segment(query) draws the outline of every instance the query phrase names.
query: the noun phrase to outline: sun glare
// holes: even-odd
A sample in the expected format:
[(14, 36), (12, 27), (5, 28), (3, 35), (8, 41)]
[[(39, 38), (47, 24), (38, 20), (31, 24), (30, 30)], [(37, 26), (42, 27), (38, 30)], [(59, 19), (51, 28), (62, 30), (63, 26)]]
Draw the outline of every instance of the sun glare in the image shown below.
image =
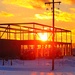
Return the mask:
[(40, 40), (45, 41), (47, 41), (48, 37), (47, 38), (47, 33), (40, 33), (39, 32)]

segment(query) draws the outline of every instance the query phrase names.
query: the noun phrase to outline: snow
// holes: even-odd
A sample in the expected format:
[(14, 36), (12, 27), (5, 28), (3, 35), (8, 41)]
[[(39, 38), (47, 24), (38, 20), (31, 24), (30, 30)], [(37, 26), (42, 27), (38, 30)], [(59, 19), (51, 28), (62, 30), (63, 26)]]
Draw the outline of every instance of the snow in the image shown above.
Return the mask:
[(62, 59), (55, 59), (55, 67), (54, 71), (51, 70), (52, 66), (52, 62), (51, 59), (47, 59), (41, 58), (43, 59), (29, 60), (21, 60), (15, 59), (17, 60), (12, 60), (13, 63), (11, 67), (10, 60), (6, 61), (5, 60), (5, 64), (3, 67), (2, 62), (4, 61), (0, 60), (0, 75), (75, 75), (75, 57), (71, 56), (69, 57), (65, 57)]

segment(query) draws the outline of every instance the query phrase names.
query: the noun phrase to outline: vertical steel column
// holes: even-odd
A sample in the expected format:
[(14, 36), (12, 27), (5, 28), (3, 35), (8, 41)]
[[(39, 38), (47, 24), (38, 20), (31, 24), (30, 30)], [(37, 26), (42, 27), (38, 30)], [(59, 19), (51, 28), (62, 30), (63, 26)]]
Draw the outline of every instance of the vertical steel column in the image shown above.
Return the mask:
[(20, 27), (20, 41), (21, 39), (21, 25)]
[(34, 45), (34, 49), (35, 59), (36, 57), (37, 52), (36, 45), (35, 39), (36, 41), (36, 33), (35, 28), (35, 24), (33, 24), (33, 39), (35, 43), (35, 44)]
[(67, 49), (68, 49), (67, 42), (67, 33), (66, 31), (66, 56), (68, 54), (68, 50)]
[(57, 41), (57, 29), (56, 31), (56, 43)]
[(72, 54), (72, 32), (70, 32), (70, 36), (71, 44), (71, 56)]
[(7, 27), (7, 40), (8, 38), (8, 28), (9, 24)]
[[(23, 36), (23, 42), (24, 40), (24, 31), (22, 32)], [(24, 47), (25, 45), (23, 43), (23, 55), (24, 53)]]
[(64, 56), (64, 48), (62, 43), (62, 56)]
[(62, 29), (61, 31), (61, 43), (62, 41)]
[(16, 29), (14, 35), (15, 41), (16, 39)]
[(33, 26), (33, 40), (37, 40), (35, 38), (36, 36), (35, 25), (34, 23)]
[(7, 32), (7, 39), (10, 39), (10, 25), (8, 23)]
[(9, 36), (8, 34), (10, 40), (10, 25), (8, 25), (9, 32), (8, 30)]
[(29, 39), (29, 27), (28, 29), (28, 41)]
[[(45, 45), (43, 43), (42, 47), (43, 53), (43, 58), (44, 56), (44, 50), (45, 46), (44, 48)], [(43, 28), (43, 33), (42, 33), (44, 36), (44, 25)]]
[(63, 53), (63, 49), (62, 38), (62, 29), (61, 32), (61, 49)]
[(70, 44), (68, 44), (68, 55), (70, 55)]
[[(57, 39), (57, 28), (55, 34), (56, 32), (56, 42), (59, 41)], [(57, 45), (59, 44), (56, 43), (56, 51), (57, 49)]]
[[(35, 40), (35, 30), (34, 27), (35, 29), (35, 24), (33, 24), (33, 40)], [(34, 53), (36, 56), (35, 44), (33, 45)]]
[[(29, 35), (29, 27), (28, 30), (28, 42), (30, 40)], [(28, 45), (28, 51), (29, 49), (29, 43)]]
[(24, 39), (24, 30), (23, 32), (23, 41)]

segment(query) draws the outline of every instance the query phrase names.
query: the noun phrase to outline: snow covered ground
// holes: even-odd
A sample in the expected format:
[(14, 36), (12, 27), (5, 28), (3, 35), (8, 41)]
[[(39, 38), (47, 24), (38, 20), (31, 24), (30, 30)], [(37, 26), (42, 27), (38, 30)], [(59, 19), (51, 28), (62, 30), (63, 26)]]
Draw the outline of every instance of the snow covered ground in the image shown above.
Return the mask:
[(52, 66), (51, 61), (50, 59), (43, 59), (29, 60), (23, 60), (25, 61), (21, 60), (16, 60), (18, 59), (14, 60), (13, 59), (13, 63), (12, 67), (10, 64), (10, 60), (6, 61), (5, 60), (5, 64), (3, 67), (2, 62), (2, 60), (0, 60), (0, 75), (75, 75), (75, 57), (71, 57), (73, 56), (69, 57), (65, 57), (62, 59), (55, 59), (55, 67), (54, 71), (51, 70)]

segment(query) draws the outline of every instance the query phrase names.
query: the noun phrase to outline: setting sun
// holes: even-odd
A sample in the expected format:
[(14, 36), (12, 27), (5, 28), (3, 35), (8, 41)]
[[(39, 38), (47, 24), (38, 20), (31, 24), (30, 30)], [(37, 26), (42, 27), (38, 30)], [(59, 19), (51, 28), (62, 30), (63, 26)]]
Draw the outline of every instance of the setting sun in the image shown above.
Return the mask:
[(47, 33), (39, 33), (40, 39), (40, 40), (45, 41), (47, 41), (48, 40)]

